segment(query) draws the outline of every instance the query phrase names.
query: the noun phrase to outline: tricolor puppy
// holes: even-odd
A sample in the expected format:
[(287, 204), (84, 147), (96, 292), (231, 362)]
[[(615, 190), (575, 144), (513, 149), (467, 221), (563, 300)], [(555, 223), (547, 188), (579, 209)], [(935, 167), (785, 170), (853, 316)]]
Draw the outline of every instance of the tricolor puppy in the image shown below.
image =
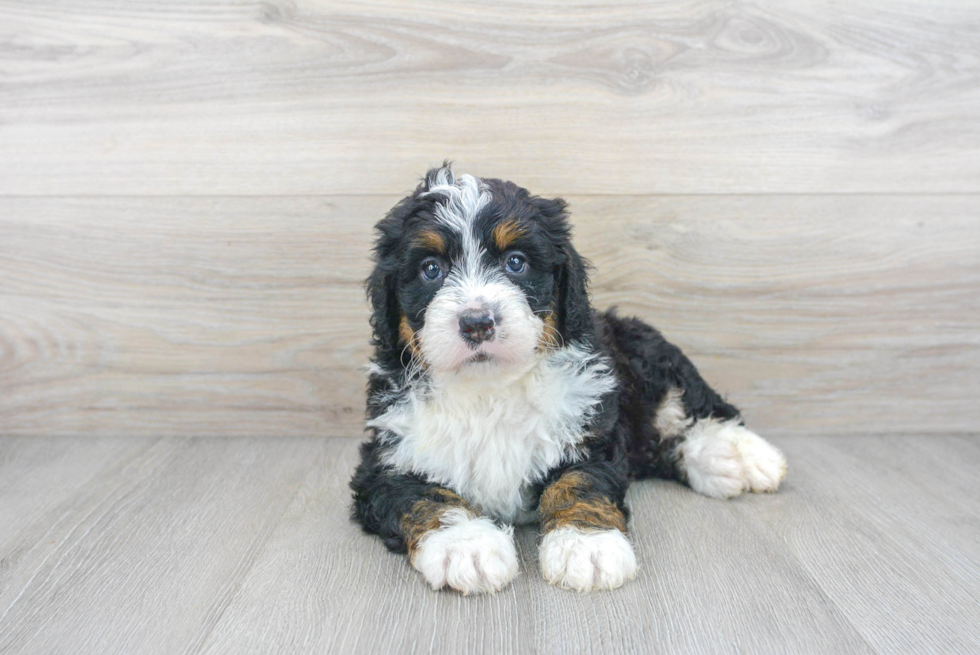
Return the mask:
[(465, 593), (498, 591), (519, 573), (512, 525), (538, 522), (543, 535), (539, 552), (540, 572), (549, 583), (580, 591), (616, 588), (637, 574), (636, 558), (626, 536), (628, 512), (623, 500), (630, 481), (654, 476), (678, 480), (715, 499), (776, 490), (787, 469), (781, 453), (743, 425), (738, 410), (709, 387), (689, 360), (652, 327), (636, 319), (594, 312), (588, 300), (586, 266), (572, 245), (564, 201), (538, 197), (510, 182), (456, 174), (446, 166), (430, 171), (414, 193), (397, 204), (377, 226), (376, 267), (368, 281), (375, 351), (370, 373), (367, 424), (372, 433), (351, 484), (354, 494), (353, 517), (369, 532), (378, 534), (390, 550), (404, 552), (433, 588), (450, 587)]

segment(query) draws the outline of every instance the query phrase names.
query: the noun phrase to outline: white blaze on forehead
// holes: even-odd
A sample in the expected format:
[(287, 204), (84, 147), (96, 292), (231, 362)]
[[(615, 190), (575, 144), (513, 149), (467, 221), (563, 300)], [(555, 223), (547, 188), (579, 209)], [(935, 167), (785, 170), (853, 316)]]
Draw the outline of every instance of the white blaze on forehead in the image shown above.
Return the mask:
[(447, 201), (436, 206), (435, 214), (438, 221), (447, 226), (460, 235), (462, 244), (462, 258), (454, 263), (461, 271), (462, 275), (469, 277), (481, 276), (479, 263), (485, 253), (476, 236), (474, 228), (475, 219), (491, 199), (490, 191), (481, 180), (471, 175), (454, 176), (448, 167), (439, 170), (429, 181), (429, 191), (421, 195), (439, 195), (445, 197)]

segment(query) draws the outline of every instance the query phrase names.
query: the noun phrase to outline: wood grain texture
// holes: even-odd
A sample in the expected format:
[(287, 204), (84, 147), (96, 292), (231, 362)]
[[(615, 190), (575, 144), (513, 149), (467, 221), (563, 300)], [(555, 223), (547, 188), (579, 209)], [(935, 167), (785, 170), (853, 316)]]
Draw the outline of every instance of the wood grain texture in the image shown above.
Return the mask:
[[(139, 455), (153, 444), (153, 439), (103, 438), (92, 441), (25, 437), (15, 438), (8, 437), (0, 440), (0, 537), (0, 552), (9, 553), (13, 550), (11, 543), (22, 530), (49, 515), (51, 509), (77, 493), (101, 473)], [(6, 584), (4, 573), (17, 561), (7, 558), (0, 561), (0, 588)]]
[(361, 284), (367, 273), (371, 225), (390, 202), (352, 198), (337, 204), (323, 199), (225, 199), (5, 200), (0, 229), (6, 236), (0, 250), (0, 433), (177, 434), (360, 434), (367, 339), (366, 306)]
[(0, 194), (242, 194), (403, 193), (421, 168), (450, 156), (477, 174), (508, 177), (545, 193), (979, 192), (980, 179), (980, 5), (958, 0), (873, 0), (845, 5), (813, 1), (733, 3), (724, 0), (608, 3), (525, 0), (496, 2), (224, 1), (147, 3), (95, 0), (50, 3), (0, 1)]
[(774, 438), (790, 459), (790, 474), (780, 493), (720, 501), (704, 498), (675, 483), (648, 481), (633, 484), (627, 498), (633, 513), (630, 531), (641, 566), (639, 578), (614, 592), (579, 595), (546, 585), (537, 571), (537, 531), (525, 528), (516, 533), (521, 572), (510, 587), (491, 597), (430, 591), (403, 556), (393, 555), (349, 521), (347, 478), (356, 461), (356, 439), (0, 439), (0, 475), (20, 482), (0, 485), (0, 509), (21, 503), (30, 478), (76, 477), (74, 467), (98, 472), (69, 495), (52, 483), (27, 494), (50, 510), (38, 514), (0, 542), (0, 650), (7, 655), (44, 652), (101, 653), (262, 653), (267, 652), (384, 653), (654, 653), (976, 652), (980, 644), (975, 627), (980, 619), (980, 514), (973, 494), (980, 440), (953, 436), (828, 437), (817, 436)]
[(408, 564), (406, 557), (389, 554), (379, 539), (363, 534), (348, 516), (350, 494), (347, 484), (358, 457), (353, 439), (333, 439), (324, 466), (314, 468), (287, 509), (263, 557), (252, 570), (205, 643), (204, 653), (261, 652), (271, 644), (283, 644), (286, 649), (297, 652), (357, 653), (461, 652), (528, 653), (534, 623), (533, 602), (528, 596), (528, 575), (522, 575), (514, 586), (497, 595), (465, 598), (455, 593), (433, 593)]
[[(731, 503), (717, 503), (677, 484), (654, 480), (632, 484), (627, 499), (632, 515), (629, 532), (640, 566), (638, 584), (625, 586), (598, 602), (590, 596), (554, 595), (554, 589), (544, 584), (534, 563), (529, 569), (530, 586), (546, 599), (541, 604), (555, 608), (537, 627), (536, 652), (636, 653), (641, 652), (688, 653), (738, 652), (755, 653), (868, 653), (873, 651), (843, 613), (799, 565), (772, 531), (755, 517), (746, 514), (742, 506), (764, 505), (771, 497), (754, 495)], [(533, 532), (525, 535), (527, 554), (535, 561), (537, 538)]]
[(869, 436), (851, 439), (787, 440), (784, 449), (789, 461), (802, 464), (794, 467), (793, 490), (799, 492), (789, 504), (783, 496), (752, 508), (780, 535), (793, 555), (860, 632), (879, 652), (967, 653), (980, 651), (980, 537), (980, 506), (976, 499), (976, 468), (980, 454), (976, 437), (940, 438), (929, 436)]
[[(368, 272), (371, 226), (398, 198), (341, 196), (325, 198), (0, 198), (0, 424), (0, 434), (175, 435), (359, 435), (369, 327), (362, 283)], [(692, 357), (709, 380), (744, 410), (752, 425), (762, 431), (809, 433), (975, 431), (980, 411), (975, 400), (980, 362), (980, 217), (974, 196), (571, 196), (579, 250), (593, 261), (595, 306), (616, 305), (653, 323)]]
[[(144, 448), (121, 461), (105, 457), (99, 439), (74, 458), (55, 461), (46, 469), (70, 476), (74, 466), (106, 465), (100, 473), (66, 499), (58, 483), (33, 493), (59, 500), (42, 516), (2, 538), (3, 584), (0, 588), (0, 653), (73, 652), (77, 653), (192, 652), (218, 618), (254, 558), (258, 554), (306, 472), (315, 464), (324, 444), (315, 440), (130, 440)], [(68, 439), (54, 442), (77, 451), (82, 441)], [(5, 439), (7, 449), (26, 448), (24, 440), (11, 446)]]
[[(270, 542), (266, 555), (253, 569), (207, 642), (204, 653), (263, 652), (275, 643), (302, 652), (360, 653), (552, 653), (708, 652), (729, 643), (749, 652), (872, 652), (759, 519), (739, 525), (740, 515), (725, 504), (700, 498), (678, 485), (654, 483), (636, 485), (629, 498), (636, 513), (632, 534), (641, 566), (641, 581), (611, 593), (579, 595), (548, 586), (538, 574), (536, 530), (518, 530), (518, 547), (522, 573), (509, 587), (492, 597), (465, 598), (452, 592), (432, 593), (403, 557), (387, 553), (378, 539), (358, 533), (332, 503), (348, 494), (345, 483), (357, 456), (350, 444), (335, 439), (333, 466), (313, 470)], [(755, 566), (749, 553), (765, 552), (766, 566)]]

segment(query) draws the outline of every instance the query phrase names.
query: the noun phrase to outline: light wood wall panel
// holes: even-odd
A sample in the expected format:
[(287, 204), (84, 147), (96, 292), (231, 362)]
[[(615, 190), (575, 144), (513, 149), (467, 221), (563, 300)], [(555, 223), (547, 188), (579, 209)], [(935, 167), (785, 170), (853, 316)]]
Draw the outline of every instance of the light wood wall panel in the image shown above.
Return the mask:
[(581, 249), (596, 262), (595, 300), (654, 321), (763, 430), (799, 432), (975, 431), (977, 425), (980, 215), (980, 4), (958, 0), (878, 0), (844, 5), (806, 0), (796, 2), (507, 0), (487, 2), (182, 0), (164, 3), (111, 0), (0, 0), (0, 434), (357, 434), (360, 427), (368, 323), (361, 282), (368, 272), (371, 225), (428, 167), (449, 156), (466, 172), (513, 179), (539, 193), (572, 198)]
[(1, 0), (0, 13), (0, 194), (402, 194), (420, 170), (449, 156), (476, 174), (511, 178), (544, 193), (980, 192), (980, 4), (958, 0), (871, 0), (851, 3), (705, 0), (608, 3), (528, 0), (495, 2), (214, 0), (167, 2)]
[[(353, 435), (360, 434), (368, 331), (362, 281), (368, 273), (371, 226), (398, 197), (337, 196), (270, 198), (0, 198), (0, 434), (293, 435)], [(579, 249), (595, 263), (594, 300), (599, 308), (614, 304), (653, 323), (689, 353), (711, 382), (743, 408), (751, 423), (763, 431), (813, 433), (973, 431), (980, 417), (980, 406), (975, 402), (980, 354), (980, 224), (975, 196), (571, 196)]]

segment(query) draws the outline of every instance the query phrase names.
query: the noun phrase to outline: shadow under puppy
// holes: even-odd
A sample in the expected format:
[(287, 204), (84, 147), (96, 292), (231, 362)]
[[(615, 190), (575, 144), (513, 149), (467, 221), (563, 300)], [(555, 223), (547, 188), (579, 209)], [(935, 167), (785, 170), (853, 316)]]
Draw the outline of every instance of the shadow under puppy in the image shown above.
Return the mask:
[(571, 243), (564, 201), (538, 197), (510, 182), (456, 174), (447, 166), (429, 171), (421, 185), (377, 224), (376, 267), (368, 281), (375, 351), (368, 386), (368, 427), (373, 431), (351, 483), (354, 494), (353, 516), (368, 532), (378, 534), (390, 550), (405, 553), (434, 589), (448, 586), (464, 593), (495, 592), (519, 573), (512, 524), (539, 522), (543, 535), (539, 553), (540, 571), (548, 582), (579, 591), (616, 588), (636, 575), (637, 563), (626, 534), (628, 513), (623, 500), (630, 481), (653, 476), (677, 480), (710, 497), (729, 498), (744, 492), (775, 492), (787, 469), (781, 453), (743, 425), (738, 410), (711, 389), (683, 353), (641, 320), (592, 311), (588, 297), (586, 267)]

